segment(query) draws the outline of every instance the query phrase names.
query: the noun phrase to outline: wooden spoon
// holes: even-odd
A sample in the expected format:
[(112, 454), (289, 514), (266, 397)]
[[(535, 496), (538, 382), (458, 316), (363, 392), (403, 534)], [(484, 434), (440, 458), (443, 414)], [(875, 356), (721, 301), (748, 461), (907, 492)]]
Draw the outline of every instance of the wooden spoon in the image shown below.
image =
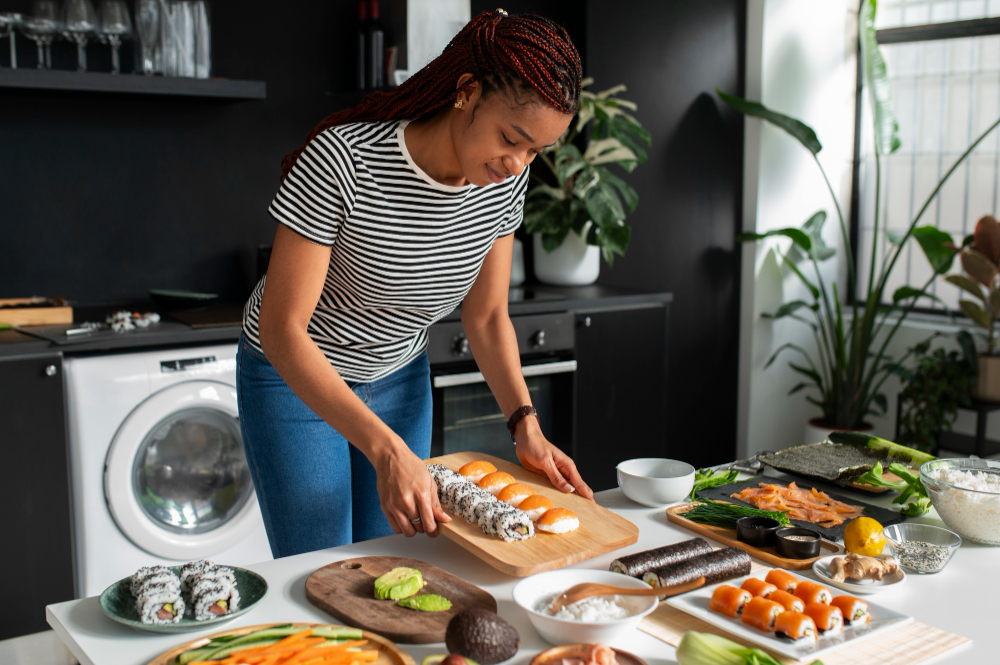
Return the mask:
[(656, 596), (663, 597), (678, 595), (699, 588), (705, 584), (706, 578), (702, 576), (692, 581), (677, 585), (639, 589), (635, 588), (624, 588), (596, 583), (583, 583), (575, 585), (553, 599), (549, 608), (551, 612), (556, 613), (565, 606), (591, 596), (608, 595)]

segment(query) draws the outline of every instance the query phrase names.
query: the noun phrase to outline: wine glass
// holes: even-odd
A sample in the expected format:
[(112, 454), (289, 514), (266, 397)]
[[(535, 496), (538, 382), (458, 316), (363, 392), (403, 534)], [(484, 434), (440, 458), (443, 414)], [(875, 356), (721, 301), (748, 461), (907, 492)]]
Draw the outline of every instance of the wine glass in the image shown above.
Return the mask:
[(38, 53), (38, 62), (37, 67), (51, 69), (51, 45), (59, 29), (58, 6), (56, 0), (36, 0), (33, 4), (32, 15), (24, 21), (22, 30), (26, 36), (36, 42)]
[(78, 55), (78, 71), (83, 72), (87, 71), (86, 47), (89, 39), (95, 32), (98, 20), (96, 12), (90, 0), (65, 0), (63, 11), (63, 28), (68, 39), (76, 42)]
[(112, 47), (112, 74), (120, 74), (120, 63), (119, 50), (122, 40), (130, 38), (132, 31), (132, 24), (128, 10), (124, 0), (103, 0), (100, 7), (98, 30), (99, 37), (103, 43), (109, 43)]
[(163, 69), (160, 60), (161, 41), (160, 36), (161, 8), (159, 0), (136, 0), (135, 15), (136, 29), (139, 37), (141, 48), (141, 68), (144, 75), (151, 75)]
[(17, 63), (15, 33), (15, 29), (21, 26), (23, 21), (22, 13), (4, 13), (0, 15), (0, 36), (5, 36), (9, 38), (11, 67), (13, 69), (17, 69)]

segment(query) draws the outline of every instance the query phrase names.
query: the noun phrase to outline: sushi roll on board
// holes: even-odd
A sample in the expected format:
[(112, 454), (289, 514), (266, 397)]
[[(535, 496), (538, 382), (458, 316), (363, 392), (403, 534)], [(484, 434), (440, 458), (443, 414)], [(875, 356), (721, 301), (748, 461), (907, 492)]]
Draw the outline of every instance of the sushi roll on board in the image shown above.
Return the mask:
[(779, 588), (767, 596), (768, 599), (779, 603), (784, 606), (787, 611), (802, 613), (805, 607), (805, 602), (800, 598)]
[(533, 494), (521, 501), (517, 507), (526, 513), (532, 521), (536, 521), (547, 511), (555, 507), (553, 502), (548, 497), (538, 494)]
[(780, 590), (790, 593), (794, 592), (799, 581), (795, 576), (783, 570), (775, 568), (769, 571), (765, 578), (766, 582), (774, 585)]
[(835, 607), (841, 610), (844, 621), (849, 624), (859, 624), (871, 621), (871, 617), (867, 603), (857, 598), (847, 595), (841, 595), (834, 598), (831, 602), (831, 606)]
[[(477, 524), (486, 534), (497, 536), (509, 543), (534, 537), (535, 531), (534, 524), (528, 514), (497, 498), (494, 493), (441, 465), (430, 465), (428, 469), (438, 486), (438, 491), (443, 507), (452, 512), (463, 517), (468, 523)], [(513, 482), (513, 477), (503, 472), (493, 472), (483, 478), (506, 476)]]
[(793, 640), (804, 640), (813, 641), (817, 639), (817, 629), (814, 621), (811, 617), (800, 612), (792, 611), (784, 611), (778, 615), (775, 621), (774, 628), (775, 633), (786, 637)]
[[(615, 572), (633, 577), (641, 578), (648, 571), (689, 559), (713, 551), (708, 542), (701, 538), (694, 538), (666, 546), (621, 557), (611, 562), (610, 567), (611, 572)], [(525, 509), (523, 502), (520, 508)]]
[(774, 585), (754, 577), (751, 577), (744, 581), (741, 587), (749, 592), (754, 596), (768, 598), (770, 595), (778, 590)]
[(817, 628), (821, 634), (835, 634), (841, 631), (844, 622), (843, 613), (839, 607), (827, 604), (814, 602), (806, 604), (804, 614), (812, 618)]
[(485, 476), (498, 470), (492, 463), (485, 461), (474, 461), (466, 464), (460, 468), (458, 473), (467, 480), (473, 483), (477, 483)]
[(812, 603), (830, 604), (833, 598), (831, 590), (824, 586), (808, 580), (803, 580), (798, 583), (793, 594), (800, 598), (808, 605)]
[(786, 610), (778, 603), (759, 596), (751, 599), (744, 609), (741, 615), (741, 621), (746, 624), (754, 627), (766, 632), (774, 632), (777, 617)]
[(569, 532), (579, 528), (580, 524), (579, 519), (575, 513), (564, 508), (557, 507), (547, 511), (537, 520), (537, 529), (544, 532), (558, 534)]
[(150, 568), (142, 568), (134, 575), (129, 585), (136, 602), (136, 610), (141, 622), (149, 624), (178, 623), (184, 614), (185, 605), (181, 592), (181, 584), (178, 576), (165, 567), (157, 566)]
[(729, 617), (734, 618), (742, 614), (747, 604), (751, 601), (753, 597), (747, 590), (730, 585), (722, 584), (716, 588), (711, 597), (709, 603), (709, 609)]

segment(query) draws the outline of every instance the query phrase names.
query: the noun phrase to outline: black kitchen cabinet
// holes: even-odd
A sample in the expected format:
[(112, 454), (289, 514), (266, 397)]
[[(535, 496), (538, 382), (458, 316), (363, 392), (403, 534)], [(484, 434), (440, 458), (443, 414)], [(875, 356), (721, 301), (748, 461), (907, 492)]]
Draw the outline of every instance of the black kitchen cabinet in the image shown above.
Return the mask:
[(0, 360), (0, 506), (5, 507), (0, 552), (0, 569), (5, 572), (0, 607), (0, 640), (46, 630), (45, 605), (74, 599), (71, 523), (61, 354), (43, 354)]
[(669, 303), (651, 303), (647, 306), (621, 310), (578, 311), (576, 315), (577, 398), (574, 459), (584, 479), (595, 491), (617, 487), (615, 466), (623, 460), (640, 457), (668, 457), (667, 422), (667, 356)]

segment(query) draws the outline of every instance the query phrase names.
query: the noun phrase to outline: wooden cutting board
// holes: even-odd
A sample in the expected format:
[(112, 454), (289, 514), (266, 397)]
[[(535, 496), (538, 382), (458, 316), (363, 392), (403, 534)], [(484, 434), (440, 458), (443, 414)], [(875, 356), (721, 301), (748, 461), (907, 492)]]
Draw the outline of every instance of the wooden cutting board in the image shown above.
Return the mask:
[[(480, 608), (496, 612), (497, 604), (493, 596), (478, 587), (426, 562), (403, 557), (369, 556), (335, 562), (313, 572), (306, 581), (306, 596), (312, 604), (349, 625), (377, 632), (396, 642), (416, 644), (443, 642), (447, 625), (451, 618), (463, 609)], [(419, 593), (440, 595), (453, 602), (450, 610), (438, 612), (425, 612), (399, 607), (395, 601), (374, 599), (374, 579), (396, 567), (408, 567), (420, 570), (427, 584)]]
[[(267, 623), (226, 630), (186, 642), (154, 658), (148, 665), (172, 665), (176, 657), (182, 653), (207, 643), (209, 639), (227, 635), (237, 636), (264, 629), (285, 625), (280, 623)], [(380, 655), (373, 665), (415, 665), (414, 659), (383, 636), (366, 631), (362, 635), (368, 642), (363, 648), (368, 649), (376, 649)], [(292, 623), (294, 627), (305, 629), (309, 627), (325, 626), (329, 624), (307, 623)]]
[(540, 572), (560, 568), (634, 544), (638, 539), (639, 530), (637, 526), (611, 511), (574, 493), (566, 493), (554, 488), (547, 478), (506, 461), (483, 453), (461, 452), (427, 460), (426, 464), (441, 464), (457, 472), (459, 468), (470, 461), (483, 460), (493, 463), (499, 471), (510, 473), (519, 482), (528, 484), (538, 493), (549, 497), (557, 507), (564, 507), (575, 513), (580, 521), (580, 528), (564, 534), (552, 534), (537, 532), (535, 537), (523, 541), (508, 543), (499, 538), (485, 534), (478, 525), (466, 522), (462, 517), (451, 514), (452, 522), (441, 525), (442, 534), (493, 567), (511, 576), (524, 577)]

